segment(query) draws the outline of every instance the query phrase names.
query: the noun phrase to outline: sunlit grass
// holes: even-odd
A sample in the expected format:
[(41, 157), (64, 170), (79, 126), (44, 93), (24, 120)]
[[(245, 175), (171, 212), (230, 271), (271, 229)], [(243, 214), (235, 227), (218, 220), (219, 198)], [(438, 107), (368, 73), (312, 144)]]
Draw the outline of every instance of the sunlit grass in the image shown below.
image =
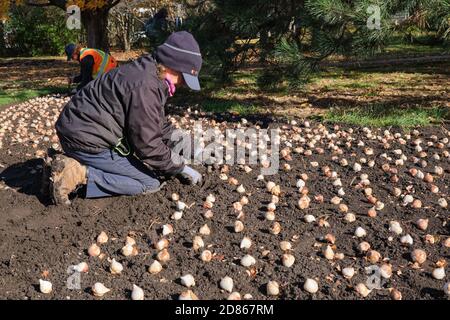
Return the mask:
[(395, 126), (408, 128), (412, 127), (429, 125), (449, 118), (449, 110), (440, 107), (428, 108), (397, 108), (391, 105), (375, 105), (362, 108), (334, 108), (324, 115), (323, 120), (327, 122), (338, 123), (344, 123), (362, 126), (371, 126), (376, 127)]

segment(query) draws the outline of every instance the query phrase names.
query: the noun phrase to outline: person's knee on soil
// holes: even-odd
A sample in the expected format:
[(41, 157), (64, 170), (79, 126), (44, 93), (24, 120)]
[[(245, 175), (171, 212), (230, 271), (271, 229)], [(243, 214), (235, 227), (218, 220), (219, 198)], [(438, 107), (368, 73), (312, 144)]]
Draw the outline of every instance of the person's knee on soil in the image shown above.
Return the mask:
[(57, 154), (52, 162), (51, 167), (50, 185), (52, 198), (55, 204), (70, 204), (69, 195), (81, 185), (85, 185), (87, 182), (87, 167), (83, 165), (75, 159), (66, 156), (62, 154)]

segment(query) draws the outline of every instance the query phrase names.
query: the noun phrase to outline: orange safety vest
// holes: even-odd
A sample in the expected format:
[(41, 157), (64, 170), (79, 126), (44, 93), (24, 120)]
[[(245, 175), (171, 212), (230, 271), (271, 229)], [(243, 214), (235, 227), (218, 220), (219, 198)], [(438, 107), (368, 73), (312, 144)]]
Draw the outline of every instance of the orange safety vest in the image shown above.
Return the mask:
[(117, 67), (117, 62), (114, 57), (100, 50), (96, 49), (85, 48), (80, 51), (80, 62), (85, 56), (89, 55), (93, 56), (94, 60), (94, 64), (92, 74), (92, 78), (95, 79), (99, 76)]

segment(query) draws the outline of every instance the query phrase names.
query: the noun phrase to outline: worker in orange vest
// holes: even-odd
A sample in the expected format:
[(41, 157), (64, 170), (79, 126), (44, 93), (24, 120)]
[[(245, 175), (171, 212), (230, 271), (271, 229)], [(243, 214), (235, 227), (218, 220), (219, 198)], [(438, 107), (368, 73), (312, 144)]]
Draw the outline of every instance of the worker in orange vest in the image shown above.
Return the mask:
[(79, 62), (81, 70), (80, 75), (68, 78), (69, 85), (73, 83), (78, 83), (77, 91), (84, 87), (91, 81), (112, 69), (117, 68), (117, 62), (113, 56), (98, 49), (84, 48), (82, 46), (73, 44), (66, 45), (65, 51), (68, 61), (73, 60)]

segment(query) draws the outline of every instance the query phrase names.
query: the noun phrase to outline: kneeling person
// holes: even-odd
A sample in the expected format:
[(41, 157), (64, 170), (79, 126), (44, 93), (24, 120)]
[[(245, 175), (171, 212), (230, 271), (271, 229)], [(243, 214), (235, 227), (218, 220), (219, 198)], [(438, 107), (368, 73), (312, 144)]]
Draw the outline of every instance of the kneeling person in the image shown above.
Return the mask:
[(81, 90), (85, 86), (90, 82), (105, 73), (117, 67), (117, 62), (113, 56), (98, 49), (82, 48), (80, 45), (68, 44), (65, 49), (68, 61), (72, 60), (80, 62), (80, 75), (68, 78), (69, 84), (78, 82), (77, 91)]
[(80, 185), (87, 185), (86, 198), (93, 198), (117, 195), (132, 195), (158, 191), (160, 187), (159, 176), (178, 175), (193, 185), (202, 180), (201, 174), (184, 163), (180, 156), (171, 151), (175, 143), (170, 139), (174, 129), (165, 117), (164, 106), (168, 97), (174, 94), (177, 86), (185, 84), (192, 90), (200, 90), (198, 75), (203, 61), (198, 44), (190, 33), (183, 31), (171, 34), (163, 45), (157, 48), (153, 56), (149, 55), (115, 69), (102, 76), (80, 91), (63, 109), (56, 124), (56, 129), (65, 155), (58, 155), (52, 162), (51, 193), (56, 204), (69, 203), (69, 194)]

